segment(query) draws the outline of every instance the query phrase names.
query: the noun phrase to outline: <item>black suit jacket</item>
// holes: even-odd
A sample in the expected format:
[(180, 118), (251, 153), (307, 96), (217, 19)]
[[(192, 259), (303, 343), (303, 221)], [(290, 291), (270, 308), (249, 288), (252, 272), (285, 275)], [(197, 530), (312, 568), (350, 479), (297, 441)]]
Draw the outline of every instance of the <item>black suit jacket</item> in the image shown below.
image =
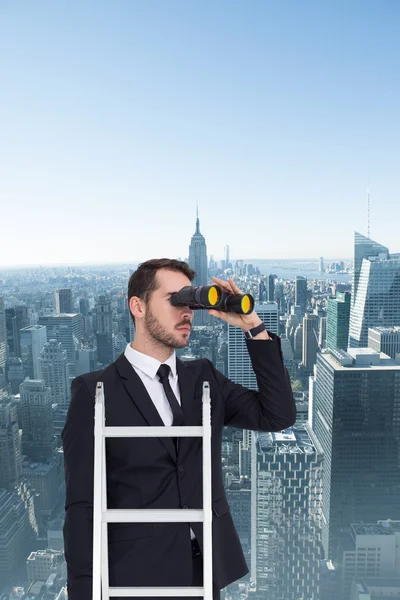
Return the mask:
[[(268, 331), (273, 340), (245, 340), (260, 391), (251, 390), (233, 382), (218, 371), (207, 358), (183, 362), (177, 358), (177, 369), (182, 407), (188, 426), (202, 425), (202, 381), (210, 382), (212, 436), (213, 580), (215, 588), (221, 589), (249, 572), (225, 494), (221, 463), (221, 445), (224, 426), (259, 431), (281, 431), (296, 422), (296, 408), (288, 373), (284, 366), (279, 337)], [(69, 600), (91, 600), (93, 531), (94, 404), (96, 381), (104, 381), (106, 426), (160, 426), (164, 424), (143, 383), (125, 356), (121, 354), (117, 360), (103, 370), (79, 376), (72, 381), (72, 395), (65, 426), (62, 433), (66, 488), (64, 535), (65, 560), (67, 564)], [(106, 444), (107, 494), (108, 508), (202, 508), (202, 437), (180, 437), (177, 456), (171, 437), (154, 438), (108, 438)], [(192, 566), (190, 532), (192, 528), (203, 551), (203, 523), (109, 523), (109, 586), (192, 586)]]

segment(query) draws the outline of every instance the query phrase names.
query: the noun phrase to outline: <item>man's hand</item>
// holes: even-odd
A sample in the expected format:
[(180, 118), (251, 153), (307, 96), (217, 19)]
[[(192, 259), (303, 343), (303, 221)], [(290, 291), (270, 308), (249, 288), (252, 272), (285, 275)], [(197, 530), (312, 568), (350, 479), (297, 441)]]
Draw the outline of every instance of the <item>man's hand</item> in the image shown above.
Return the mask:
[[(220, 311), (215, 309), (209, 309), (208, 313), (225, 321), (230, 325), (240, 327), (243, 331), (247, 331), (261, 324), (262, 321), (258, 315), (254, 311), (248, 315), (231, 312)], [(228, 281), (222, 280), (212, 275), (213, 282), (224, 290), (233, 295), (238, 294), (244, 294), (230, 277)], [(255, 337), (258, 338), (258, 335), (265, 334), (265, 339), (270, 339), (266, 331), (263, 331)]]

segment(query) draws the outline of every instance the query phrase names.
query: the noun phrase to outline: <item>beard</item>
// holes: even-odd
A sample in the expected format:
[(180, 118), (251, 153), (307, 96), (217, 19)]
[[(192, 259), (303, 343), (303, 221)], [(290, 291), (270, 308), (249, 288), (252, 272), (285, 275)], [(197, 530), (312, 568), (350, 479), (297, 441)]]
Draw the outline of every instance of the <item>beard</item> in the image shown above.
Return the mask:
[[(166, 329), (160, 322), (152, 311), (149, 305), (148, 306), (144, 320), (147, 330), (153, 339), (159, 343), (170, 348), (183, 348), (187, 346), (189, 338), (189, 333), (186, 338), (181, 335), (183, 334), (176, 329), (176, 333), (169, 333)], [(180, 326), (184, 326), (183, 322)]]

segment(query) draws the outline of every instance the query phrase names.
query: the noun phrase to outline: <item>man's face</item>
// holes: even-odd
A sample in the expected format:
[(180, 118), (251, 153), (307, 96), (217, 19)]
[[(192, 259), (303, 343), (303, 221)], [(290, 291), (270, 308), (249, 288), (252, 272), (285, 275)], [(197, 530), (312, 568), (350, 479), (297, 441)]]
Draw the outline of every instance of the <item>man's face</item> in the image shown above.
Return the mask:
[[(166, 269), (159, 269), (155, 275), (159, 285), (158, 289), (152, 293), (150, 300), (146, 306), (146, 313), (144, 319), (144, 324), (147, 330), (155, 340), (163, 344), (172, 348), (184, 348), (188, 342), (192, 325), (193, 311), (188, 306), (178, 307), (173, 306), (170, 302), (171, 293), (177, 292), (184, 286), (192, 285), (190, 279), (182, 273)], [(190, 329), (182, 329), (183, 325)]]

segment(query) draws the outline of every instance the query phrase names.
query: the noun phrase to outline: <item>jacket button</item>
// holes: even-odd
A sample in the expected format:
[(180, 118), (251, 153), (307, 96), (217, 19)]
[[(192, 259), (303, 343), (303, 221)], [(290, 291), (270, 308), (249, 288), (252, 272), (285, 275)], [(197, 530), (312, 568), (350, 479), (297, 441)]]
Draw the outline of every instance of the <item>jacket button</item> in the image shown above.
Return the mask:
[(179, 473), (183, 473), (184, 469), (180, 464), (178, 467), (178, 471)]
[(183, 505), (182, 509), (183, 508), (184, 509), (188, 509), (188, 505), (187, 504)]

